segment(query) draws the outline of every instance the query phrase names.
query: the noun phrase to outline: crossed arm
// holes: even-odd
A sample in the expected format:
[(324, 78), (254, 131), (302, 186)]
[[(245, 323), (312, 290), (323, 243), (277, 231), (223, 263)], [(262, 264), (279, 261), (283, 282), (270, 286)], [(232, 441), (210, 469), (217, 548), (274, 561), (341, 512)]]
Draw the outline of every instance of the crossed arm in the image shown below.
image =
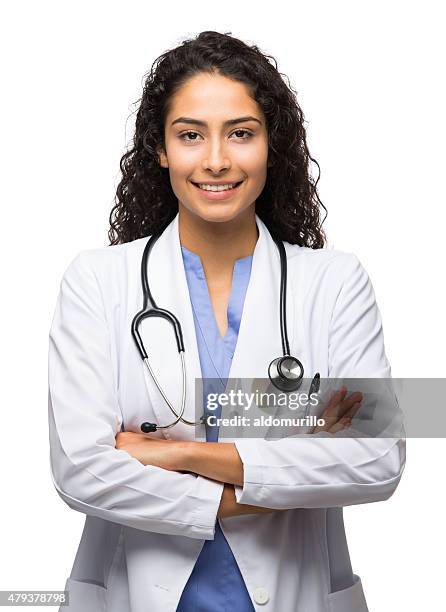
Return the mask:
[[(158, 438), (149, 438), (142, 434), (131, 432), (121, 432), (116, 435), (116, 448), (124, 450), (137, 459), (144, 465), (152, 465), (169, 470), (194, 473), (225, 484), (217, 517), (222, 518), (230, 516), (278, 511), (273, 509), (245, 504), (236, 503), (234, 485), (243, 486), (244, 480), (243, 464), (234, 443), (163, 440)], [(313, 433), (324, 430), (334, 433), (350, 425), (351, 419), (356, 412), (362, 399), (362, 393), (355, 392), (347, 396), (347, 388), (344, 386), (331, 397), (323, 414), (326, 425), (314, 429)]]
[(225, 484), (217, 516), (221, 518), (245, 514), (263, 513), (277, 511), (267, 508), (236, 503), (234, 485), (243, 485), (243, 464), (233, 443), (164, 440), (155, 438), (149, 438), (142, 434), (131, 432), (121, 432), (116, 435), (116, 448), (124, 450), (137, 459), (144, 465), (153, 465), (164, 469), (198, 474)]

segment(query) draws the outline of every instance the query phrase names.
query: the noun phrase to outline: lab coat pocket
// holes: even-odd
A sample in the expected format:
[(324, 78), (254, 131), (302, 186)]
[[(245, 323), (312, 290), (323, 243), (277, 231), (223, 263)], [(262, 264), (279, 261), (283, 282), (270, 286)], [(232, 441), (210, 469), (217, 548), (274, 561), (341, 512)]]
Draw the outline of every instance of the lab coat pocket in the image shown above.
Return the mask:
[(328, 594), (328, 612), (368, 612), (368, 609), (364, 594), (360, 577), (354, 574), (354, 584), (350, 587), (337, 591)]
[[(70, 578), (66, 581), (65, 589), (69, 591), (69, 608), (70, 612), (106, 612), (106, 598), (107, 588), (93, 583), (81, 581)], [(59, 612), (64, 612), (67, 607), (61, 607)]]

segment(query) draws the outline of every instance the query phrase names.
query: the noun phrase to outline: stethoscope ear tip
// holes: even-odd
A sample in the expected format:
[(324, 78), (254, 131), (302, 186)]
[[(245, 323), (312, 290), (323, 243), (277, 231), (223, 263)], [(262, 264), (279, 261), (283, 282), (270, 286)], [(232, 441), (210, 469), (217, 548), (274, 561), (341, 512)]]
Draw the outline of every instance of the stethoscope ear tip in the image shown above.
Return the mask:
[(143, 423), (142, 423), (140, 428), (143, 433), (151, 433), (156, 431), (157, 429), (157, 425), (153, 423), (145, 422)]

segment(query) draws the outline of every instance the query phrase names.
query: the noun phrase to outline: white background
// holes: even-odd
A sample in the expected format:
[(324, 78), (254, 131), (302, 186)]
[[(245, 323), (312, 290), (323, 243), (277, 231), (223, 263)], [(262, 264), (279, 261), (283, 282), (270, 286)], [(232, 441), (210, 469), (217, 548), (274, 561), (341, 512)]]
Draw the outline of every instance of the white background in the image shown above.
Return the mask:
[[(49, 329), (62, 273), (79, 250), (107, 245), (108, 218), (119, 177), (119, 160), (132, 135), (134, 104), (142, 94), (143, 77), (159, 54), (205, 29), (230, 33), (274, 56), (296, 90), (306, 118), (310, 151), (322, 168), (318, 191), (329, 212), (325, 226), (331, 247), (355, 252), (371, 276), (383, 320), (387, 352), (395, 377), (444, 377), (445, 313), (444, 273), (445, 207), (444, 169), (445, 153), (444, 22), (440, 2), (313, 2), (212, 2), (162, 3), (161, 9), (148, 2), (18, 2), (3, 4), (1, 32), (1, 259), (2, 425), (0, 460), (2, 479), (0, 589), (62, 589), (74, 558), (85, 517), (69, 509), (58, 496), (50, 479), (47, 419), (47, 346)], [(345, 521), (354, 570), (362, 579), (371, 612), (444, 609), (444, 439), (408, 441), (406, 470), (395, 495), (385, 502), (345, 508)]]

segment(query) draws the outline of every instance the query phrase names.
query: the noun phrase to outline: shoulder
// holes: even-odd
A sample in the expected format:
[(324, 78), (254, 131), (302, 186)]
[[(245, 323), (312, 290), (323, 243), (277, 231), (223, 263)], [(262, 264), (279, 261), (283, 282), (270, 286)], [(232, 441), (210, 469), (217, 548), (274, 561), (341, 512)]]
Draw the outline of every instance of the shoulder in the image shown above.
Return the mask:
[(126, 273), (136, 260), (141, 257), (149, 236), (126, 243), (120, 244), (81, 250), (72, 258), (65, 271), (64, 277), (70, 276), (85, 275), (95, 276), (99, 283)]
[(314, 282), (322, 283), (339, 288), (352, 277), (368, 275), (356, 254), (350, 252), (332, 248), (312, 249), (308, 247), (303, 247), (285, 242), (288, 263), (290, 274), (297, 275), (306, 279), (306, 284), (310, 284)]

